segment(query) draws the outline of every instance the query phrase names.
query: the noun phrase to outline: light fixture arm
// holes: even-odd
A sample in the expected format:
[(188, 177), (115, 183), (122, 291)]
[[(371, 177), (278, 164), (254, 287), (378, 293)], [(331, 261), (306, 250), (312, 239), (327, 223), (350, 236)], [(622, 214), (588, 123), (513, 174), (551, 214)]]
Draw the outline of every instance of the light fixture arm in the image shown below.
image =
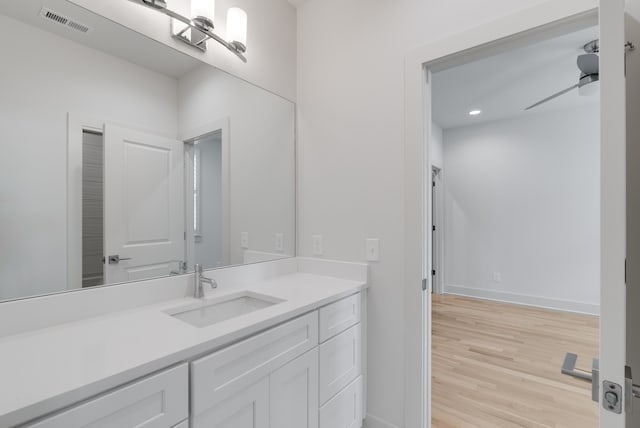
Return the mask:
[[(167, 8), (166, 0), (130, 0), (158, 11), (174, 19), (183, 23), (187, 26), (177, 34), (173, 35), (175, 39), (179, 40), (204, 52), (206, 51), (206, 41), (212, 39), (219, 43), (225, 47), (239, 58), (245, 63), (248, 61), (244, 55), (246, 48), (242, 43), (236, 42), (228, 42), (216, 34), (211, 29), (201, 25), (198, 21), (187, 18)], [(197, 31), (203, 34), (203, 38), (196, 42), (192, 41), (183, 35), (189, 29)]]

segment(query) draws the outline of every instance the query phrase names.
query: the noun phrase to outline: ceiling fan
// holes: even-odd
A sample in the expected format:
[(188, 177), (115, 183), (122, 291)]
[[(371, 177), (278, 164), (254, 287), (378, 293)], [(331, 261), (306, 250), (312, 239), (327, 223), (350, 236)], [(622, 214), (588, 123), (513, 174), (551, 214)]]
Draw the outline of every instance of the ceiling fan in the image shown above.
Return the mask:
[(587, 53), (577, 56), (577, 65), (580, 71), (579, 82), (572, 86), (554, 94), (526, 108), (525, 110), (529, 110), (575, 89), (579, 89), (599, 81), (599, 57), (597, 54), (599, 51), (599, 40), (594, 40), (584, 45), (583, 49)]

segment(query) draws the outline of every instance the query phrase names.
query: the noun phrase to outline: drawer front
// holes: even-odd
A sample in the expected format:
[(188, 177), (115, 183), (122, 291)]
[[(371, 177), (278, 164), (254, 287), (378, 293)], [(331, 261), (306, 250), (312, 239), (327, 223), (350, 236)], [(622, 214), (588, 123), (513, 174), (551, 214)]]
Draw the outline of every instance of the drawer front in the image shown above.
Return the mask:
[(363, 407), (362, 403), (363, 391), (363, 386), (362, 377), (360, 376), (320, 409), (320, 428), (361, 428), (363, 420)]
[(320, 333), (319, 331), (320, 342), (323, 342), (336, 335), (359, 322), (360, 322), (361, 302), (361, 295), (359, 293), (319, 309), (319, 321)]
[(324, 403), (336, 394), (355, 379), (362, 373), (361, 354), (361, 325), (357, 324), (339, 335), (320, 345), (319, 360), (319, 383), (320, 403)]
[(192, 421), (192, 428), (269, 428), (269, 381), (267, 376), (258, 382), (218, 403), (211, 408), (194, 417)]
[(188, 366), (184, 364), (177, 367), (149, 377), (91, 400), (51, 417), (27, 426), (37, 428), (169, 428), (188, 418)]
[(296, 357), (318, 345), (318, 315), (316, 311), (308, 314), (250, 338), (195, 361), (191, 363), (191, 404), (192, 414), (197, 414), (211, 407), (222, 400), (247, 387), (274, 371)]

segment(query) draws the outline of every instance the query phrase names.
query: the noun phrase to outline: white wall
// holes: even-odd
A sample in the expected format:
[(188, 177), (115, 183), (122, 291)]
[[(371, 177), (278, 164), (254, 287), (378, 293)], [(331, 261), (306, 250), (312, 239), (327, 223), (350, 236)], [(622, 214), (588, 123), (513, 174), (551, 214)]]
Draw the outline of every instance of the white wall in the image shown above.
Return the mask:
[(370, 266), (368, 362), (368, 427), (404, 427), (404, 327), (403, 320), (404, 174), (404, 57), (417, 47), (540, 2), (536, 0), (457, 0), (453, 1), (419, 0), (384, 1), (376, 0), (310, 0), (298, 7), (298, 76), (299, 224), (300, 255), (312, 255), (311, 238), (312, 234), (323, 234), (324, 257), (353, 261), (364, 261), (364, 239), (371, 237), (380, 238), (380, 261)]
[(284, 233), (284, 255), (293, 255), (295, 251), (295, 214), (294, 105), (289, 101), (208, 66), (203, 66), (182, 77), (178, 85), (178, 108), (180, 133), (184, 133), (221, 119), (228, 117), (230, 122), (230, 252), (232, 265), (243, 263), (243, 251), (240, 245), (241, 232), (249, 232), (249, 249), (273, 254), (276, 233)]
[[(225, 48), (214, 42), (210, 42), (208, 53), (203, 53), (171, 38), (169, 18), (159, 13), (128, 0), (71, 0), (72, 2), (161, 42), (165, 44), (276, 93), (291, 100), (296, 100), (296, 9), (286, 0), (216, 0), (216, 15), (215, 20), (216, 32), (224, 37), (226, 33), (226, 13), (229, 7), (237, 6), (243, 8), (248, 13), (247, 63), (243, 63)], [(175, 0), (167, 2), (173, 10), (180, 10), (189, 5), (189, 0)]]
[[(445, 191), (445, 269), (444, 273), (445, 291), (578, 311), (597, 313), (599, 302), (599, 109), (597, 103), (591, 106), (492, 122), (444, 131)], [(499, 273), (501, 278), (494, 279), (494, 273)]]
[[(67, 288), (66, 242), (67, 238), (66, 164), (67, 112), (73, 112), (175, 137), (177, 129), (176, 111), (177, 85), (175, 80), (90, 49), (0, 15), (0, 51), (2, 55), (0, 86), (0, 136), (4, 153), (0, 158), (0, 290), (0, 300), (21, 296), (63, 290)], [(20, 43), (16, 43), (16, 35), (20, 35)]]

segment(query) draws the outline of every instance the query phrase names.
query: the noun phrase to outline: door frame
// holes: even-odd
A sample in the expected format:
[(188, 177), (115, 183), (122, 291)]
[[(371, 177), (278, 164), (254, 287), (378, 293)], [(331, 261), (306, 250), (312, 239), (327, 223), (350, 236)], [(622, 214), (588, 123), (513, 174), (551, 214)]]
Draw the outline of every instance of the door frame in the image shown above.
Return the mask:
[[(218, 131), (221, 131), (221, 157), (222, 161), (221, 174), (222, 200), (222, 253), (224, 266), (230, 265), (230, 162), (230, 117), (224, 117), (180, 133), (178, 139), (185, 143), (185, 149), (196, 140)], [(193, 189), (189, 192), (190, 177), (193, 173), (193, 163), (192, 156), (185, 156), (185, 188), (186, 192), (185, 203), (185, 226), (186, 234), (185, 257), (189, 270), (189, 264), (192, 264), (195, 257), (195, 247), (193, 226), (191, 220), (193, 216)]]
[(429, 210), (430, 218), (430, 225), (436, 225), (435, 236), (432, 228), (430, 238), (432, 254), (430, 258), (432, 263), (431, 270), (435, 270), (435, 274), (432, 279), (432, 292), (438, 294), (444, 294), (445, 290), (444, 281), (444, 234), (445, 230), (444, 219), (444, 198), (443, 175), (443, 170), (440, 166), (430, 165), (433, 184), (431, 189), (429, 201), (427, 203), (431, 202), (431, 209)]
[(430, 211), (427, 207), (431, 174), (428, 150), (431, 117), (430, 72), (436, 71), (536, 41), (551, 38), (557, 35), (598, 23), (598, 0), (566, 0), (562, 2), (551, 0), (416, 49), (405, 56), (405, 122), (404, 167), (405, 190), (404, 213), (405, 226), (404, 237), (404, 320), (405, 334), (404, 357), (404, 426), (427, 428), (431, 426), (431, 295), (432, 286), (428, 268), (430, 263), (430, 228), (426, 227)]

